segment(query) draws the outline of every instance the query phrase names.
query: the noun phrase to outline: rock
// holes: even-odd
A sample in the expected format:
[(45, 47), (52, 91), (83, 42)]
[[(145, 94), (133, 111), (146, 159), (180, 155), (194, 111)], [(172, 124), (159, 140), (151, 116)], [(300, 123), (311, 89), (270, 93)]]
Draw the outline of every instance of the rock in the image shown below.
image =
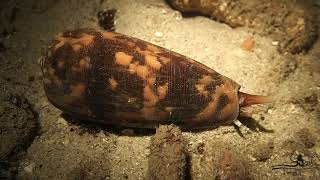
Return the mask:
[(243, 42), (240, 47), (242, 47), (240, 48), (246, 51), (252, 51), (253, 47), (255, 43), (255, 41), (254, 37), (251, 37), (249, 38), (244, 41)]
[[(23, 156), (37, 134), (39, 127), (37, 119), (38, 115), (32, 108), (32, 106), (27, 99), (22, 96), (18, 95), (11, 95), (6, 93), (0, 92), (0, 105), (3, 110), (0, 116), (0, 140), (1, 144), (0, 153), (0, 160), (1, 164), (0, 169), (1, 174), (0, 178), (14, 178), (18, 170), (19, 162)], [(1, 177), (4, 175), (6, 177)]]
[(185, 178), (186, 159), (185, 148), (185, 141), (182, 136), (181, 131), (175, 126), (171, 125), (169, 126), (161, 126), (156, 130), (156, 134), (152, 137), (150, 149), (149, 164), (148, 179), (154, 179), (152, 180), (162, 179), (181, 180)]

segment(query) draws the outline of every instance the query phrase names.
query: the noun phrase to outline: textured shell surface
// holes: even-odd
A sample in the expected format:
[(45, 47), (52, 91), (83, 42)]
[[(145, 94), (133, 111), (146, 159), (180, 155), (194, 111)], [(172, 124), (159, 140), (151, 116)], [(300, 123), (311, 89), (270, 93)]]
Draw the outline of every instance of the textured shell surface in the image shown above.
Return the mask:
[(231, 122), (239, 115), (238, 91), (240, 87), (237, 83), (202, 64), (182, 55), (166, 49), (138, 39), (117, 33), (90, 29), (78, 29), (58, 34), (53, 41), (41, 63), (41, 67), (44, 78), (44, 88), (49, 101), (58, 108), (66, 113), (79, 118), (106, 124), (113, 124), (132, 127), (154, 128), (161, 124), (175, 124), (183, 128), (194, 129), (204, 127), (212, 127)]

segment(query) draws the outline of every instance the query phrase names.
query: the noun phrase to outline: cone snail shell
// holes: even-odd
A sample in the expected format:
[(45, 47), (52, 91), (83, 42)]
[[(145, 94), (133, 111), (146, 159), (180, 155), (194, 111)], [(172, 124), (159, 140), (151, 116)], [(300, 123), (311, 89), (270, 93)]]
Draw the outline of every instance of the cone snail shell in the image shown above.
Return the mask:
[(130, 127), (154, 128), (161, 124), (175, 124), (183, 128), (196, 129), (206, 127), (213, 127), (230, 123), (237, 118), (242, 103), (248, 105), (247, 97), (251, 97), (249, 104), (260, 103), (250, 95), (239, 92), (240, 86), (234, 81), (222, 75), (202, 64), (182, 55), (144, 41), (117, 33), (90, 29), (78, 29), (58, 34), (53, 41), (41, 63), (44, 80), (44, 87), (48, 100), (55, 106), (67, 114), (75, 117), (105, 124), (112, 124)]

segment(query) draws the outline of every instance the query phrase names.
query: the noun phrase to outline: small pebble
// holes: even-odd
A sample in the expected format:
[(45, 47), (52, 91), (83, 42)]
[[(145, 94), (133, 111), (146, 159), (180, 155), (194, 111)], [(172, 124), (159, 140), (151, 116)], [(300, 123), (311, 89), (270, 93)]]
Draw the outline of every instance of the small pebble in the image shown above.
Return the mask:
[(161, 32), (157, 32), (159, 31), (155, 32), (155, 36), (160, 38), (163, 37), (163, 33)]
[(253, 49), (254, 43), (255, 45), (255, 41), (254, 37), (251, 37), (243, 41), (240, 47), (242, 47), (240, 48), (246, 51), (252, 51)]
[(291, 104), (290, 109), (290, 111), (295, 111), (296, 109), (295, 105), (293, 104)]
[(68, 146), (70, 143), (71, 142), (67, 139), (63, 141), (62, 140), (62, 144), (65, 146)]
[(180, 12), (176, 11), (175, 11), (174, 15), (176, 20), (181, 20), (182, 18), (182, 16)]
[(272, 45), (277, 46), (279, 45), (279, 42), (278, 41), (274, 41), (273, 40)]
[(29, 165), (24, 168), (24, 171), (28, 173), (32, 173), (35, 167), (35, 163), (31, 162), (33, 163), (30, 163)]
[(103, 138), (107, 137), (106, 136), (103, 130), (100, 130), (98, 134), (98, 137)]
[(67, 126), (68, 124), (65, 119), (60, 117), (61, 118), (57, 118), (59, 119), (57, 120), (59, 124), (64, 125), (62, 126)]

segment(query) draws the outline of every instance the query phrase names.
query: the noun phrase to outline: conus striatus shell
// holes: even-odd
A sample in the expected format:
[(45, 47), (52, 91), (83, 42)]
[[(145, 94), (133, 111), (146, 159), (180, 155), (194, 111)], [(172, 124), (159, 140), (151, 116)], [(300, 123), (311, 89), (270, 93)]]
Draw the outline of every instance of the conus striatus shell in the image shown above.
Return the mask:
[[(237, 83), (202, 64), (182, 55), (141, 40), (113, 32), (109, 32), (90, 29), (78, 29), (58, 34), (49, 48), (45, 57), (41, 63), (41, 67), (44, 78), (44, 88), (49, 101), (58, 108), (66, 113), (76, 117), (106, 124), (112, 124), (133, 127), (154, 128), (161, 124), (175, 124), (183, 128), (189, 128), (193, 129), (205, 127), (214, 127), (231, 122), (237, 118), (241, 103), (248, 103), (247, 98), (252, 96), (239, 92), (240, 87)], [(248, 104), (257, 103), (256, 99)]]

